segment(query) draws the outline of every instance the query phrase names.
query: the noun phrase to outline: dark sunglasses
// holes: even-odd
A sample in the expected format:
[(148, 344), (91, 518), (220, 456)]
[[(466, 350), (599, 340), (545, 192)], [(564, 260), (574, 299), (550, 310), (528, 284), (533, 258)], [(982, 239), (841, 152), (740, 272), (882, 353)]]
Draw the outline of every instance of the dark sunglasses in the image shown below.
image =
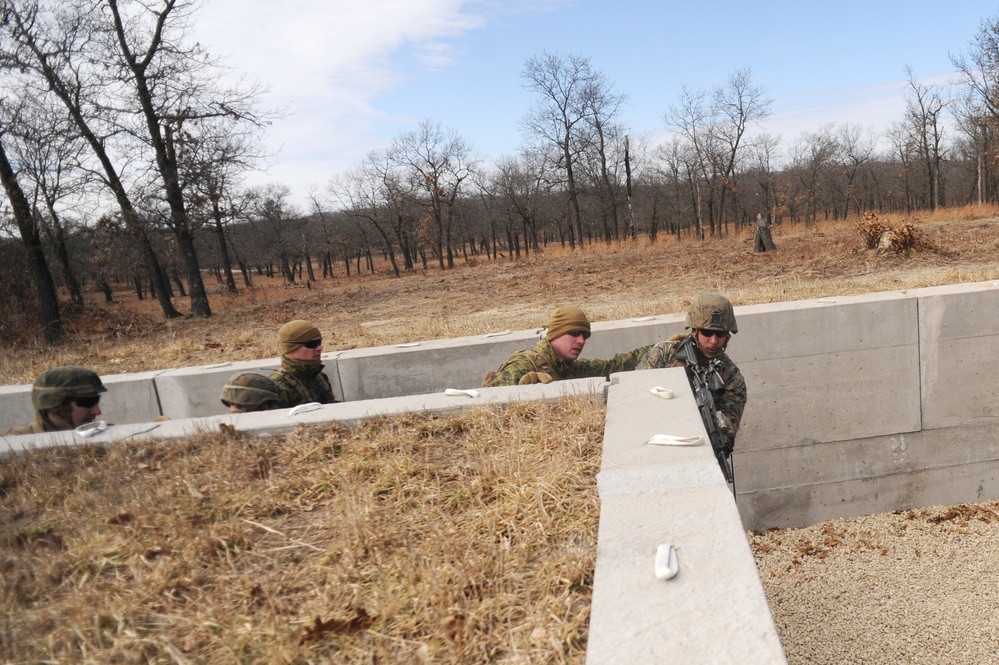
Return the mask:
[(310, 349), (315, 349), (322, 345), (322, 338), (318, 338), (302, 343), (303, 346)]
[(729, 331), (724, 331), (701, 329), (700, 332), (703, 336), (708, 337), (718, 337), (725, 338), (729, 336)]
[(86, 409), (90, 409), (98, 405), (100, 399), (100, 395), (95, 395), (93, 396), (78, 397), (73, 400), (77, 406)]
[(578, 330), (575, 330), (565, 333), (573, 337), (577, 337), (582, 336), (586, 341), (592, 334), (589, 332)]

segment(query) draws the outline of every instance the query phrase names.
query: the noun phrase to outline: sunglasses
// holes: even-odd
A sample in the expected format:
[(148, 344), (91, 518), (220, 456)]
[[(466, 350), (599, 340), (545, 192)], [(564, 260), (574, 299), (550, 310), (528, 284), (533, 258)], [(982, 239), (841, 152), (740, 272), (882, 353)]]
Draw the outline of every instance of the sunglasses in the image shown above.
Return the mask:
[(323, 340), (322, 338), (318, 338), (302, 343), (303, 346), (310, 349), (315, 349), (322, 345)]
[(588, 340), (592, 333), (588, 332), (579, 330), (573, 330), (575, 331), (570, 331), (566, 333), (570, 336), (574, 337), (578, 337), (582, 336), (584, 340)]
[(77, 406), (86, 409), (90, 409), (98, 405), (100, 399), (100, 395), (93, 395), (95, 396), (78, 397), (73, 400)]
[(729, 332), (727, 331), (710, 330), (704, 329), (700, 329), (700, 334), (708, 338), (712, 337), (716, 337), (725, 338), (729, 336)]

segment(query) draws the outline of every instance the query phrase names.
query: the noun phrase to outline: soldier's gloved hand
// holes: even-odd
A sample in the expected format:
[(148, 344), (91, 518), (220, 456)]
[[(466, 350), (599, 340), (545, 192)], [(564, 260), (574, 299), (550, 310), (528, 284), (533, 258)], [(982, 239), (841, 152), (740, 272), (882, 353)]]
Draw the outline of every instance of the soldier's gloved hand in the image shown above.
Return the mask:
[(524, 385), (540, 383), (545, 384), (549, 383), (554, 380), (551, 375), (543, 372), (531, 371), (522, 376), (519, 381), (519, 385)]
[(726, 437), (728, 441), (727, 449), (723, 451), (726, 455), (731, 454), (735, 435), (735, 431), (727, 416), (720, 410), (716, 412), (716, 419), (719, 429)]

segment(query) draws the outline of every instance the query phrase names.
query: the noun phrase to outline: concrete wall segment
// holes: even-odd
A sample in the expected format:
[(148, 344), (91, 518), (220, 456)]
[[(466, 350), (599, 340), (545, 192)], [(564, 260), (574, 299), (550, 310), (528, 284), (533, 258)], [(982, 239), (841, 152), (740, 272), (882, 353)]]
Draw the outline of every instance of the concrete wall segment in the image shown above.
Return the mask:
[[(220, 393), (227, 380), (235, 374), (253, 372), (267, 376), (280, 366), (280, 358), (246, 361), (225, 362), (209, 365), (184, 367), (157, 374), (154, 379), (163, 414), (172, 419), (194, 418), (220, 414), (228, 409), (220, 402)], [(330, 372), (330, 363), (326, 361), (326, 373), (335, 377), (335, 371)]]
[(774, 490), (751, 491), (739, 494), (739, 507), (743, 525), (748, 530), (761, 530), (769, 528), (801, 527), (829, 520), (932, 506), (954, 505), (961, 503), (999, 499), (999, 464), (991, 461), (971, 464), (942, 467), (884, 476), (853, 479), (819, 485), (803, 485)]
[(924, 426), (929, 429), (990, 420), (999, 418), (999, 366), (999, 288), (986, 289), (980, 284), (975, 290), (935, 288), (919, 292), (919, 330), (922, 365), (921, 387)]
[[(731, 492), (726, 484), (708, 442), (689, 447), (653, 446), (647, 443), (652, 434), (705, 435), (682, 368), (613, 374), (608, 392), (603, 456), (598, 481), (601, 509), (586, 664), (625, 663), (638, 665), (666, 662), (699, 663), (782, 663), (786, 662)], [(660, 543), (669, 543), (677, 549), (680, 571), (672, 580), (658, 580), (654, 574), (654, 556)], [(673, 399), (665, 400), (648, 392), (654, 385), (675, 390)]]
[(809, 441), (834, 441), (919, 430), (921, 426), (919, 390), (919, 346), (913, 344), (854, 349), (762, 361), (737, 362), (746, 380), (748, 390), (747, 403), (737, 443), (737, 449), (747, 451), (796, 446)]

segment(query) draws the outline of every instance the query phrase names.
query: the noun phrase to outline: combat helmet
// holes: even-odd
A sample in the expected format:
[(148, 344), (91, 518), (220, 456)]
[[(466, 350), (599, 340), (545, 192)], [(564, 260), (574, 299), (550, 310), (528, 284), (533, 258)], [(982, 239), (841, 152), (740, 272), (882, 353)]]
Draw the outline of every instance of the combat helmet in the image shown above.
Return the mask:
[(269, 402), (278, 403), (281, 398), (278, 386), (270, 379), (262, 375), (254, 373), (241, 373), (230, 378), (224, 386), (221, 395), (221, 402), (228, 407), (235, 405), (251, 411), (266, 408)]
[(36, 411), (45, 411), (56, 408), (68, 400), (81, 397), (94, 396), (107, 390), (98, 375), (91, 370), (83, 367), (70, 365), (57, 367), (47, 370), (37, 377), (33, 384), (31, 393), (33, 406)]
[(716, 293), (702, 293), (694, 298), (688, 311), (685, 322), (685, 328), (692, 329), (720, 330), (737, 333), (738, 329), (731, 302), (723, 295)]

